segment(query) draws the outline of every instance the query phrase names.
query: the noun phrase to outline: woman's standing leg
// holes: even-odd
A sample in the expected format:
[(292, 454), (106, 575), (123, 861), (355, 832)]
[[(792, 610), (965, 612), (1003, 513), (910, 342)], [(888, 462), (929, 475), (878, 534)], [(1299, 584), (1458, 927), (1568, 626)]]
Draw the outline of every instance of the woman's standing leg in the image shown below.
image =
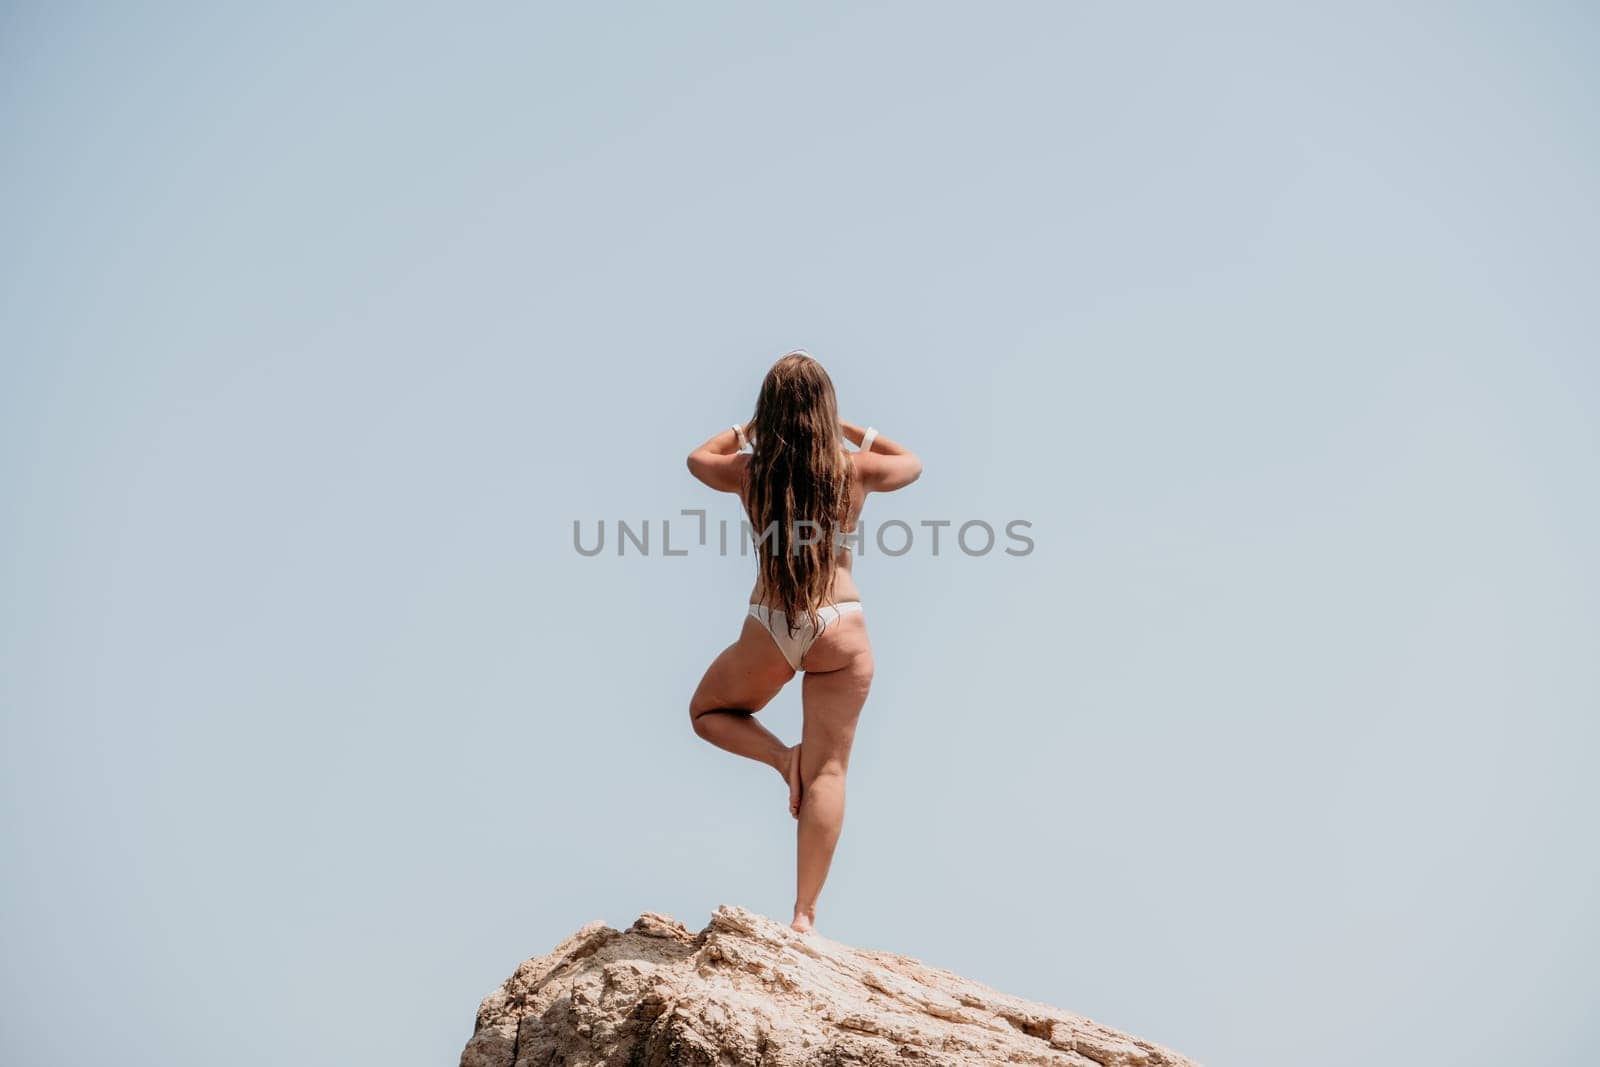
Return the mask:
[(797, 834), (797, 889), (792, 927), (805, 933), (813, 927), (817, 901), (830, 867), (844, 818), (847, 768), (857, 722), (873, 677), (873, 661), (864, 626), (852, 626), (852, 633), (840, 633), (841, 642), (826, 652), (825, 663), (845, 658), (843, 665), (825, 671), (808, 667), (802, 683), (804, 718), (800, 754), (802, 793)]

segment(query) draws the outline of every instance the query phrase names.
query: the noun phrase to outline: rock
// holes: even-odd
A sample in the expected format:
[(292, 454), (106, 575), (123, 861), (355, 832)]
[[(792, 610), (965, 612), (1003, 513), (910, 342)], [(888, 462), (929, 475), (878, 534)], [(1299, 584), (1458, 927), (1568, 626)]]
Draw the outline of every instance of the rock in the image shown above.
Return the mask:
[(480, 1005), (473, 1035), (462, 1053), (460, 1067), (798, 1067), (1033, 1064), (1066, 1067), (1193, 1067), (1192, 1060), (1071, 1013), (1011, 996), (912, 958), (844, 945), (818, 934), (805, 935), (740, 907), (722, 905), (698, 934), (668, 916), (647, 911), (625, 932), (591, 921), (544, 956), (528, 960)]

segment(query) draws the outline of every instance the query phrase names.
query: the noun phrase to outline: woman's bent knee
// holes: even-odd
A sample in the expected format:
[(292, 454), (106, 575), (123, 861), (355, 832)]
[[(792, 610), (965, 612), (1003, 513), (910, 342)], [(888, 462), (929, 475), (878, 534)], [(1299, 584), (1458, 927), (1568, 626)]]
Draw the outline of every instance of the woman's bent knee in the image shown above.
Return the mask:
[(704, 737), (709, 726), (707, 715), (714, 713), (715, 709), (705, 702), (698, 700), (691, 700), (689, 707), (689, 717), (695, 733)]

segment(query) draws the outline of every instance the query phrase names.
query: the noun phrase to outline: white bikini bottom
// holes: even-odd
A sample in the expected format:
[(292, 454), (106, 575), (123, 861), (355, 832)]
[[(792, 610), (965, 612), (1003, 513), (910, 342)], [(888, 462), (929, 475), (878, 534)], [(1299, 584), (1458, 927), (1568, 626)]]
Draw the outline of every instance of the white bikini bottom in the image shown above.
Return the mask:
[(751, 603), (747, 615), (756, 618), (773, 638), (790, 666), (798, 672), (801, 668), (801, 662), (812, 644), (828, 625), (843, 615), (863, 610), (860, 600), (848, 600), (829, 605), (822, 605), (815, 611), (822, 625), (818, 629), (810, 619), (799, 619), (792, 637), (788, 631), (786, 614), (783, 610), (773, 609), (762, 603)]

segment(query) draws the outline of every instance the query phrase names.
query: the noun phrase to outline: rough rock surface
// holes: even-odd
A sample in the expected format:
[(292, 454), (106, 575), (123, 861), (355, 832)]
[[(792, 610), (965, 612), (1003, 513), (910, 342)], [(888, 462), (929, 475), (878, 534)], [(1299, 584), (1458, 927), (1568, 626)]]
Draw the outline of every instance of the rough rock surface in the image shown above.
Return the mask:
[(722, 905), (698, 934), (665, 915), (646, 912), (625, 932), (591, 921), (544, 956), (528, 960), (480, 1004), (474, 1032), (460, 1059), (461, 1067), (680, 1067), (781, 1067), (1033, 1064), (1070, 1067), (1193, 1067), (1190, 1059), (1076, 1015), (1011, 996), (908, 957), (842, 945), (819, 934), (800, 935), (781, 923), (736, 906)]

